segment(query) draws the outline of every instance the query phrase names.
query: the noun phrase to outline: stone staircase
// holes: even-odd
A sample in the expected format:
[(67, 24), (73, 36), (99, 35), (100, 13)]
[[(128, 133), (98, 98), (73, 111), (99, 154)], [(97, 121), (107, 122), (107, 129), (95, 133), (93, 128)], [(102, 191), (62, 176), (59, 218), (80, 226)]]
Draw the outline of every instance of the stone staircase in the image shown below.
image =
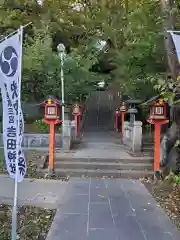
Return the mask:
[[(148, 153), (144, 156), (132, 157), (121, 143), (120, 134), (115, 132), (114, 125), (114, 116), (113, 112), (115, 103), (109, 97), (107, 92), (94, 92), (91, 96), (86, 107), (86, 116), (84, 124), (84, 129), (81, 143), (76, 146), (76, 148), (68, 152), (56, 152), (55, 157), (55, 175), (63, 177), (95, 177), (100, 178), (104, 177), (113, 178), (139, 178), (153, 175), (152, 174), (152, 157)], [(39, 169), (39, 174), (43, 175), (48, 172), (48, 169)], [(149, 145), (145, 142), (143, 150), (148, 150)]]
[(72, 161), (72, 158), (69, 159), (65, 158), (67, 159), (63, 159), (56, 161), (55, 167), (56, 171), (56, 175), (60, 176), (81, 177), (95, 177), (99, 178), (99, 177), (122, 178), (137, 178), (144, 177), (152, 175), (152, 164), (147, 160), (151, 160), (149, 159), (144, 160), (143, 165), (142, 163), (142, 159), (141, 161), (137, 159), (137, 160), (126, 159), (126, 161), (123, 159), (108, 159), (104, 160), (96, 158), (92, 159), (83, 159), (85, 158), (77, 159), (73, 159)]
[(143, 135), (142, 144), (142, 151), (144, 155), (147, 155), (153, 157), (154, 151), (154, 142), (153, 135), (145, 135), (144, 137)]
[[(103, 177), (114, 178), (139, 178), (153, 175), (152, 174), (152, 157), (147, 156), (143, 157), (132, 157), (124, 150), (124, 146), (118, 144), (112, 143), (96, 143), (92, 142), (87, 144), (87, 147), (85, 142), (79, 146), (79, 149), (73, 150), (67, 153), (63, 152), (56, 152), (55, 157), (55, 175), (62, 177), (94, 177), (99, 178)], [(39, 174), (42, 176), (48, 172), (48, 169), (39, 169)]]

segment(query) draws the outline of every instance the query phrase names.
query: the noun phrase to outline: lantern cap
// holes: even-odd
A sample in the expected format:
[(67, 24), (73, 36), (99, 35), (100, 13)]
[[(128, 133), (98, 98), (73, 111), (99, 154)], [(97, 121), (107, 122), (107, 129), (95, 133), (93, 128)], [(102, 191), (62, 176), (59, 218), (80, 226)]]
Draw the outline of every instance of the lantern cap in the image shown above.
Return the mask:
[(165, 101), (164, 100), (163, 98), (160, 98), (158, 101), (159, 104), (162, 105), (163, 105)]
[(47, 101), (48, 104), (52, 104), (52, 99), (49, 98)]
[(76, 103), (73, 105), (73, 108), (80, 108), (81, 107), (80, 104)]
[(167, 101), (160, 95), (157, 95), (153, 97), (139, 105), (142, 107), (145, 107), (146, 108), (153, 105), (159, 101), (157, 100), (163, 99), (164, 103)]
[(134, 114), (138, 113), (138, 112), (137, 108), (133, 107), (134, 108), (128, 108), (127, 113)]
[(61, 100), (60, 102), (57, 98), (55, 98), (52, 96), (48, 96), (47, 99), (40, 103), (39, 105), (53, 104), (57, 104), (58, 106), (62, 106)]

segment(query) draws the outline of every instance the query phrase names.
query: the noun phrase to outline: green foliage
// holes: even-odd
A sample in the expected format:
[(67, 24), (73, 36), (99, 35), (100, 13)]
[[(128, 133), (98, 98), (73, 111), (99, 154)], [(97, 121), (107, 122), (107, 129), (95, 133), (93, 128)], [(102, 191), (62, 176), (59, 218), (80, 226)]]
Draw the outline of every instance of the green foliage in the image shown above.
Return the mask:
[[(65, 1), (44, 1), (44, 5), (40, 7), (35, 0), (31, 3), (28, 1), (14, 2), (8, 1), (0, 4), (1, 15), (0, 20), (1, 25), (0, 29), (0, 33), (7, 34), (18, 28), (22, 24), (32, 21), (32, 27), (28, 27), (25, 31), (23, 62), (22, 95), (23, 101), (40, 101), (49, 95), (60, 96), (61, 89), (60, 72), (60, 60), (56, 50), (57, 45), (63, 41), (67, 48), (69, 43), (71, 46), (76, 45), (66, 57), (64, 66), (65, 78), (65, 93), (66, 100), (73, 100), (78, 98), (80, 93), (87, 94), (92, 86), (100, 77), (89, 70), (97, 60), (96, 53), (92, 47), (92, 44), (86, 44), (85, 40), (82, 44), (77, 46), (76, 41), (76, 37), (72, 37), (77, 34), (77, 29), (81, 27), (83, 15), (79, 16), (74, 12), (70, 11), (69, 7)], [(33, 13), (34, 9), (39, 13), (36, 17)], [(63, 8), (65, 12), (58, 10)], [(89, 43), (94, 41), (90, 39)], [(63, 34), (64, 38), (61, 37)]]
[(34, 27), (34, 34), (33, 38), (27, 36), (25, 43), (23, 59), (23, 82), (22, 87), (24, 100), (33, 101), (38, 101), (44, 99), (48, 95), (55, 93), (55, 95), (59, 86), (60, 69), (58, 56), (54, 53), (53, 53), (51, 48), (52, 44), (52, 39), (48, 31), (48, 25), (38, 29)]
[(154, 78), (154, 81), (157, 81), (161, 74), (165, 71), (164, 50), (162, 33), (161, 24), (161, 19), (159, 16), (159, 12), (160, 10), (156, 0), (149, 0), (145, 2), (143, 1), (134, 1), (134, 3), (129, 5), (129, 11), (126, 17), (128, 24), (124, 26), (123, 30), (123, 45), (120, 51), (113, 52), (112, 62), (113, 60), (116, 67), (111, 76), (117, 81), (121, 82), (123, 88), (131, 95), (135, 97), (139, 97), (144, 99), (148, 98), (157, 93), (157, 91), (153, 89), (153, 82), (149, 80)]
[(180, 183), (180, 175), (175, 174), (174, 172), (170, 171), (169, 175), (165, 178), (165, 180), (171, 182), (175, 183), (179, 185)]
[(44, 123), (43, 119), (39, 120), (37, 120), (34, 122), (35, 126), (36, 129), (42, 133), (49, 133), (49, 125)]
[[(158, 83), (161, 79), (165, 79), (164, 74), (166, 71), (166, 64), (162, 26), (162, 18), (160, 15), (160, 0), (145, 0), (124, 1), (118, 0), (114, 1), (110, 0), (102, 1), (89, 1), (85, 5), (83, 0), (78, 1), (78, 6), (75, 0), (44, 0), (44, 4), (40, 6), (36, 0), (32, 1), (23, 0), (19, 1), (0, 1), (0, 34), (4, 35), (18, 28), (21, 24), (25, 24), (32, 21), (32, 25), (25, 29), (23, 69), (23, 82), (22, 86), (23, 92), (22, 97), (24, 101), (38, 101), (43, 99), (48, 95), (60, 96), (61, 89), (60, 72), (60, 60), (56, 50), (58, 44), (63, 42), (66, 47), (67, 53), (64, 63), (65, 95), (67, 101), (73, 101), (78, 98), (81, 93), (87, 95), (89, 91), (93, 90), (98, 81), (105, 80), (111, 86), (116, 85), (129, 95), (135, 98), (147, 99), (160, 92), (166, 93), (170, 99), (174, 99), (167, 87), (163, 90), (164, 85)], [(106, 48), (106, 53), (97, 51), (95, 45), (100, 39), (108, 41), (109, 45)], [(102, 74), (102, 70), (110, 69), (114, 69), (106, 75)], [(97, 65), (98, 72), (91, 72), (93, 65)]]
[(180, 184), (180, 176), (177, 176), (176, 174), (175, 178), (175, 182), (178, 184)]
[[(59, 96), (61, 91), (60, 70), (60, 59), (58, 55), (52, 51), (52, 38), (49, 33), (49, 28), (42, 23), (43, 27), (38, 29), (34, 28), (34, 38), (28, 37), (26, 39), (26, 43), (24, 48), (23, 81), (22, 88), (23, 86), (23, 95), (24, 99), (29, 101), (43, 99), (48, 95)], [(92, 82), (96, 82), (98, 78), (95, 73), (88, 71), (91, 67), (97, 60), (96, 55), (93, 49), (81, 47), (79, 50), (75, 48), (70, 51), (72, 52), (65, 56), (64, 63), (65, 93), (66, 100), (75, 100), (81, 93), (85, 94), (89, 92)]]

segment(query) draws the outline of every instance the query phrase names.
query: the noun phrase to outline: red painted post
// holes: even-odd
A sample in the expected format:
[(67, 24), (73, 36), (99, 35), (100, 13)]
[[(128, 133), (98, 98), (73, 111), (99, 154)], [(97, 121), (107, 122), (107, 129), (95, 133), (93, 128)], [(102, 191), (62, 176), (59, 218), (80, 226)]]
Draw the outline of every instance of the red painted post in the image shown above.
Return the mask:
[(59, 120), (58, 108), (60, 105), (58, 101), (50, 99), (47, 99), (49, 100), (43, 102), (43, 104), (45, 107), (44, 122), (49, 125), (49, 130), (50, 128), (49, 135), (49, 164), (48, 166), (49, 174), (53, 174), (54, 170), (54, 158), (55, 140), (55, 129), (54, 131), (55, 124), (63, 123), (61, 122), (63, 121)]
[(80, 117), (82, 117), (78, 114), (75, 114), (76, 130), (76, 136), (78, 137), (80, 134)]
[(118, 131), (118, 127), (119, 113), (119, 109), (116, 109), (115, 114), (115, 127), (116, 131)]
[(122, 124), (121, 129), (122, 137), (124, 134), (124, 124), (125, 112), (121, 112), (121, 120)]
[(123, 101), (120, 107), (121, 117), (121, 135), (123, 138), (124, 132), (124, 123), (126, 108), (126, 106), (124, 102)]
[(118, 128), (118, 115), (116, 115), (115, 118), (115, 127), (117, 131)]
[(79, 113), (78, 118), (78, 136), (80, 136), (80, 125), (81, 119), (81, 115)]
[(166, 119), (166, 107), (165, 103), (163, 99), (159, 99), (151, 108), (150, 111), (150, 115), (148, 121), (149, 123), (154, 125), (154, 172), (160, 172), (160, 141), (161, 125), (166, 124), (170, 121)]
[(150, 119), (152, 120), (148, 120), (149, 123), (154, 125), (154, 172), (159, 172), (160, 170), (160, 139), (161, 125), (166, 124), (170, 121), (168, 120), (161, 120), (155, 119), (157, 120), (153, 119), (155, 120)]
[(54, 140), (55, 142), (55, 137), (54, 124), (55, 126), (54, 121), (51, 121), (49, 124), (50, 128), (49, 137), (49, 167), (50, 171), (53, 171), (54, 169), (54, 149), (55, 145)]
[(76, 103), (73, 107), (73, 114), (75, 119), (76, 127), (76, 137), (79, 137), (80, 135), (80, 121), (81, 115), (80, 106), (77, 104)]
[(154, 171), (160, 171), (160, 133), (161, 127), (160, 123), (156, 122), (158, 123), (155, 123), (154, 136)]

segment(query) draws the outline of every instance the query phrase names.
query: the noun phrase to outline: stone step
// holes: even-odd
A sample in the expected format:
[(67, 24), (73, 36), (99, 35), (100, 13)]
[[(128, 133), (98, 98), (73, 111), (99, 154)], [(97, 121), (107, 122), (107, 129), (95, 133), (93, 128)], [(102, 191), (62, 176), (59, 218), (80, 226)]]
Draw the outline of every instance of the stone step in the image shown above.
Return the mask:
[(149, 146), (155, 145), (154, 144), (154, 142), (144, 142), (146, 141), (142, 142), (142, 145)]
[(154, 139), (150, 140), (144, 140), (143, 138), (142, 143), (150, 144), (154, 143)]
[(131, 164), (140, 163), (152, 163), (153, 158), (148, 156), (142, 157), (133, 157), (129, 156), (129, 158), (111, 158), (99, 158), (83, 157), (76, 158), (78, 157), (69, 157), (58, 157), (58, 159), (55, 155), (55, 162), (79, 162), (94, 163), (98, 162), (99, 163), (118, 163), (133, 163)]
[(100, 162), (83, 162), (61, 161), (56, 161), (55, 164), (55, 169), (61, 168), (66, 169), (86, 169), (95, 170), (102, 169), (125, 170), (152, 170), (152, 164), (150, 163), (135, 163), (137, 164), (131, 163), (116, 163), (106, 162), (108, 163)]
[(83, 145), (82, 142), (80, 147), (82, 148), (101, 149), (99, 150), (104, 149), (116, 150), (120, 149), (120, 145), (121, 146), (119, 142), (121, 141), (118, 141), (118, 143), (111, 144), (103, 143), (104, 144), (99, 143), (96, 139), (97, 142), (94, 142), (94, 139), (92, 139), (93, 142), (91, 143), (86, 144), (88, 145)]
[(142, 136), (142, 141), (149, 142), (153, 142), (154, 140), (154, 138), (143, 138)]
[[(55, 174), (56, 176), (65, 177), (97, 177), (95, 178), (102, 177), (123, 178), (129, 178), (136, 179), (144, 177), (152, 176), (153, 172), (152, 171), (134, 170), (110, 170), (112, 169), (106, 170), (95, 170), (97, 171), (90, 169), (92, 170), (80, 169), (69, 169), (57, 168), (59, 169), (55, 169)], [(44, 176), (48, 171), (47, 169), (42, 170), (41, 168), (41, 170), (37, 170), (37, 171), (40, 176)]]
[(143, 146), (142, 149), (142, 151), (153, 152), (154, 152), (154, 147), (152, 146)]
[(143, 146), (140, 148), (144, 149), (150, 149), (150, 150), (154, 149), (154, 146), (152, 145), (141, 145)]

